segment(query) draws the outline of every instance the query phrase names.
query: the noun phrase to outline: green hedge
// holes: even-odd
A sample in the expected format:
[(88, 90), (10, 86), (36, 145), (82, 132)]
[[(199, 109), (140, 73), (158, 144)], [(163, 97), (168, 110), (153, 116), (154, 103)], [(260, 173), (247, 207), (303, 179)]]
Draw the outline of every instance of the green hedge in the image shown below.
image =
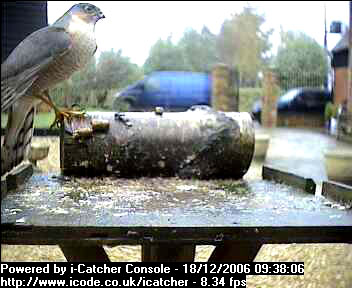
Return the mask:
[(239, 93), (239, 111), (242, 112), (251, 112), (253, 104), (253, 103), (261, 98), (263, 89), (261, 88), (240, 88)]

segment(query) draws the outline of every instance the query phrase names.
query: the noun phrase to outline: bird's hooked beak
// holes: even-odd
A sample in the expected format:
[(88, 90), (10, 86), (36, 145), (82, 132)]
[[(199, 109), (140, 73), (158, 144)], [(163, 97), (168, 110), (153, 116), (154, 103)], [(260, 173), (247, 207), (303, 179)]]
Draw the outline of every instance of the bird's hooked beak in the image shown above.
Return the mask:
[(99, 10), (98, 16), (98, 20), (106, 18), (104, 14), (100, 11)]

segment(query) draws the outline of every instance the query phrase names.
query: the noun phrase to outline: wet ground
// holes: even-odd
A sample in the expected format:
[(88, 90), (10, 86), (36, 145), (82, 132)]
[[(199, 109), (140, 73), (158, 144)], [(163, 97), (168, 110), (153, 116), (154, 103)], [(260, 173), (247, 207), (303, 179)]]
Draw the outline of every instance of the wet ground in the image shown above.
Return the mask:
[(333, 137), (325, 133), (323, 129), (317, 129), (311, 130), (299, 128), (286, 128), (266, 129), (257, 129), (256, 133), (268, 133), (271, 137), (266, 159), (266, 163), (275, 167), (276, 168), (312, 179), (319, 185), (322, 181), (327, 180), (327, 176), (324, 164), (324, 151), (331, 149), (346, 149), (352, 151), (352, 145), (345, 142), (338, 141)]

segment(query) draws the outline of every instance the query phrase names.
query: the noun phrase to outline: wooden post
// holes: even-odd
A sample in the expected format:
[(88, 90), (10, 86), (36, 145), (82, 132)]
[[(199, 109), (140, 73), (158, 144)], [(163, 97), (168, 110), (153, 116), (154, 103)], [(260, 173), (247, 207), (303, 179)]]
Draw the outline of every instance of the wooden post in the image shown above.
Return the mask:
[(84, 246), (78, 246), (62, 245), (63, 244), (59, 245), (68, 262), (110, 262), (110, 260), (103, 247), (101, 246), (95, 245), (86, 247)]
[[(32, 176), (33, 172), (33, 168), (32, 164), (28, 163), (23, 163), (10, 172), (6, 177), (6, 192), (17, 189), (20, 185), (22, 185)], [(6, 197), (6, 195), (3, 196)]]
[(234, 88), (232, 84), (232, 78), (235, 74), (231, 72), (229, 67), (225, 64), (221, 63), (216, 65), (213, 69), (212, 74), (212, 96), (211, 103), (214, 110), (230, 112), (231, 111), (238, 111), (238, 99), (236, 99), (235, 94)]
[(264, 74), (264, 93), (262, 97), (262, 103), (261, 122), (264, 127), (271, 128), (276, 127), (277, 123), (277, 109), (278, 87), (276, 83), (275, 74), (271, 71), (266, 71)]
[(169, 243), (165, 244), (142, 244), (142, 262), (157, 262), (161, 261), (166, 262), (193, 262), (195, 255), (195, 245), (193, 244), (184, 245), (180, 244), (172, 244)]
[(225, 241), (224, 243), (216, 247), (207, 262), (251, 262), (254, 260), (262, 245), (262, 243), (258, 242), (247, 242), (233, 243), (229, 241)]

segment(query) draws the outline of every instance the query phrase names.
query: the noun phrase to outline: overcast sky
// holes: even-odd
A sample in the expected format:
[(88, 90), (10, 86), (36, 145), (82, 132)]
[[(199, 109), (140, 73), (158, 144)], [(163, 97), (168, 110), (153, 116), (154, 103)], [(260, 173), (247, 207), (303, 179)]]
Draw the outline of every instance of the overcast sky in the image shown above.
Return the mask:
[[(204, 25), (208, 27), (212, 33), (218, 34), (225, 19), (229, 19), (231, 14), (240, 13), (247, 2), (256, 9), (258, 13), (265, 15), (266, 23), (262, 26), (264, 31), (273, 28), (275, 32), (270, 39), (273, 44), (273, 53), (275, 53), (279, 42), (280, 24), (284, 31), (292, 30), (305, 32), (323, 46), (324, 34), (324, 3), (326, 7), (327, 27), (329, 29), (331, 21), (338, 20), (348, 25), (349, 21), (349, 1), (311, 1), (299, 2), (255, 1), (239, 1), (233, 2), (223, 1), (194, 1), (175, 2), (163, 1), (148, 2), (128, 1), (90, 1), (102, 10), (106, 17), (96, 24), (96, 35), (98, 46), (97, 56), (102, 51), (114, 49), (116, 51), (122, 48), (122, 55), (130, 58), (133, 63), (143, 65), (149, 54), (150, 47), (160, 38), (165, 39), (171, 34), (175, 43), (181, 38), (185, 29), (191, 27), (200, 32)], [(77, 2), (67, 1), (48, 1), (48, 20), (51, 24)], [(328, 48), (332, 49), (340, 38), (340, 34), (328, 34)]]

